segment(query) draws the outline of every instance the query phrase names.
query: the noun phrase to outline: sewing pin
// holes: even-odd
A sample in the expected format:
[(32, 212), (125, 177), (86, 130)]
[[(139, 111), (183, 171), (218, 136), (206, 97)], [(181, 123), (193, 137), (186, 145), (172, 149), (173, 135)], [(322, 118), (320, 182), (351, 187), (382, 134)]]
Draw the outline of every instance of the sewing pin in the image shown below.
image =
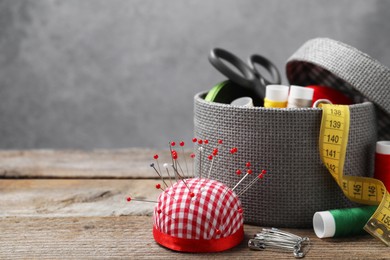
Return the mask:
[(154, 157), (155, 161), (156, 160), (159, 172), (161, 175), (162, 176), (163, 175), (161, 170), (160, 167), (158, 159), (159, 158), (158, 154), (155, 154)]
[(154, 163), (151, 163), (150, 166), (151, 167), (155, 170), (158, 175), (158, 177), (159, 175), (161, 179), (166, 187), (168, 187), (168, 186), (161, 174), (158, 172), (154, 165)]
[(156, 189), (161, 189), (159, 190), (165, 191), (161, 186), (160, 184), (157, 184), (155, 185)]
[(181, 141), (179, 144), (182, 150), (183, 156), (185, 163), (187, 175), (189, 173), (188, 168), (188, 166), (184, 150), (184, 145), (185, 145), (184, 141)]
[(209, 169), (207, 180), (208, 178), (209, 180), (211, 172), (214, 165), (214, 156), (215, 158), (218, 154), (219, 152), (219, 148), (222, 144), (224, 142), (220, 139), (218, 139), (217, 143), (217, 147), (213, 149), (212, 155), (209, 156), (209, 159), (212, 158), (211, 165)]
[(184, 178), (181, 176), (173, 164), (172, 166), (173, 168), (176, 173), (180, 178), (180, 179), (185, 185), (188, 189), (190, 193), (190, 197), (194, 197), (195, 195), (191, 190), (188, 185)]
[(176, 159), (178, 159), (178, 156), (177, 151), (173, 150), (173, 155), (171, 156), (174, 156), (174, 159), (176, 163), (176, 167), (178, 166), (177, 170), (178, 169), (180, 169), (181, 173), (181, 177), (182, 175), (184, 178), (185, 174), (182, 168), (180, 162)]
[[(169, 147), (171, 155), (172, 164), (173, 166), (175, 162), (174, 161), (173, 155), (172, 144), (173, 143), (169, 142)], [(177, 179), (176, 180), (177, 182)]]
[[(195, 178), (194, 171), (195, 166), (194, 159), (192, 163), (192, 177)], [(195, 157), (195, 155), (193, 152), (190, 156), (193, 160)]]
[(201, 180), (202, 176), (202, 155), (203, 147), (199, 147), (198, 151), (199, 149), (199, 177)]
[(172, 182), (168, 167), (169, 167), (168, 163), (164, 163), (163, 166), (166, 170), (169, 177), (169, 180), (172, 187)]
[(232, 189), (232, 191), (233, 191), (237, 188), (240, 183), (241, 185), (241, 183), (250, 173), (251, 175), (253, 171), (250, 169), (248, 169), (246, 174), (245, 175)]
[(158, 203), (157, 201), (153, 201), (149, 200), (140, 199), (128, 197), (125, 199), (129, 202), (134, 201), (144, 202), (153, 203)]
[(211, 160), (211, 164), (208, 172), (207, 179), (211, 178), (210, 177), (210, 176), (212, 169), (214, 160), (214, 156), (212, 155), (210, 155), (209, 154), (208, 159)]
[[(172, 150), (171, 155), (171, 156), (175, 163), (173, 165), (174, 169), (179, 177), (182, 179), (184, 178), (184, 173), (178, 161), (178, 155), (176, 150)], [(178, 165), (183, 175), (181, 175), (178, 171), (178, 167), (177, 167)]]
[(249, 183), (242, 191), (237, 194), (237, 196), (241, 196), (244, 193), (259, 180), (262, 179), (263, 179), (264, 176), (266, 172), (265, 170), (261, 170), (263, 171), (256, 177), (258, 178), (256, 178)]
[(218, 155), (218, 148), (214, 148), (212, 154), (208, 156), (208, 159), (211, 160), (211, 164), (209, 170), (207, 179), (211, 178), (210, 177), (211, 172), (213, 167), (214, 162), (214, 158)]

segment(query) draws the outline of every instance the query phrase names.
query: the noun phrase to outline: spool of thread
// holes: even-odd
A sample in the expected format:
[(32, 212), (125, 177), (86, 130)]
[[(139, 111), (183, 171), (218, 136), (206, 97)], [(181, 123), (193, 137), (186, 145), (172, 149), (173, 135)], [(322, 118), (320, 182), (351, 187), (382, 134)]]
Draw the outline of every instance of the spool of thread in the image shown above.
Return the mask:
[(378, 141), (376, 145), (375, 166), (375, 172), (374, 177), (377, 179), (381, 180), (386, 187), (387, 190), (390, 191), (390, 141)]
[(315, 234), (320, 238), (354, 236), (352, 235), (364, 234), (365, 232), (363, 228), (367, 222), (374, 213), (378, 206), (365, 206), (367, 207), (352, 208), (342, 209), (338, 209), (327, 211), (316, 212), (313, 217), (313, 226)]
[(269, 108), (283, 108), (287, 107), (287, 103), (289, 90), (289, 87), (284, 85), (267, 85), (266, 88), (266, 92), (264, 102), (264, 107)]
[(304, 107), (310, 107), (312, 106), (312, 102), (314, 91), (313, 89), (299, 86), (292, 85), (290, 88), (287, 107), (289, 108)]
[(248, 107), (253, 107), (253, 101), (251, 97), (240, 97), (242, 98), (238, 98), (232, 101), (231, 104), (233, 106), (246, 107), (250, 108)]
[(313, 100), (312, 98), (313, 103), (313, 105), (315, 101), (319, 99), (326, 99), (330, 100), (333, 104), (338, 104), (349, 105), (353, 103), (353, 101), (342, 93), (342, 92), (330, 87), (322, 86), (310, 85), (305, 88), (308, 88), (313, 89), (314, 91)]
[(312, 107), (315, 108), (321, 107), (319, 106), (322, 104), (332, 104), (332, 102), (330, 100), (326, 99), (319, 99), (314, 102)]

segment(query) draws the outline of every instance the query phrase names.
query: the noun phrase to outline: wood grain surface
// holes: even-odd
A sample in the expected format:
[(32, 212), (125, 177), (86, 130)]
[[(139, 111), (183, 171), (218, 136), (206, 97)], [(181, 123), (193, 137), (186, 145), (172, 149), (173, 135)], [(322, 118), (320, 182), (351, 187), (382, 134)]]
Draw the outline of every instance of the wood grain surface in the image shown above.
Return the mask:
[[(152, 236), (152, 221), (150, 217), (140, 216), (123, 216), (118, 217), (36, 218), (22, 218), (18, 217), (8, 218), (3, 218), (0, 223), (1, 230), (0, 243), (0, 259), (14, 259), (18, 258), (33, 259), (60, 259), (64, 258), (71, 259), (110, 258), (141, 259), (196, 259), (200, 258), (215, 259), (269, 259), (273, 258), (280, 259), (294, 259), (292, 252), (278, 252), (270, 250), (254, 251), (247, 248), (247, 240), (262, 229), (260, 227), (245, 225), (245, 240), (238, 246), (225, 252), (209, 254), (193, 254), (173, 252), (156, 244)], [(388, 248), (368, 235), (346, 239), (335, 239), (321, 240), (314, 237), (314, 233), (310, 230), (285, 229), (301, 236), (308, 236), (313, 243), (305, 259), (381, 259), (390, 257)]]
[[(0, 151), (0, 177), (7, 178), (156, 178), (156, 174), (149, 165), (154, 162), (153, 155), (158, 153), (160, 166), (166, 162), (171, 163), (169, 150), (159, 150), (130, 148), (132, 149), (110, 150), (95, 150), (91, 151), (69, 150), (63, 150), (59, 151), (47, 150), (11, 151)], [(190, 151), (185, 151), (185, 155), (188, 159), (188, 168), (192, 167), (192, 161), (189, 155)], [(179, 156), (182, 156), (181, 149), (178, 149)]]
[(0, 181), (0, 216), (5, 217), (11, 216), (38, 217), (59, 217), (82, 216), (110, 216), (133, 215), (151, 215), (154, 204), (134, 201), (129, 202), (125, 201), (128, 196), (141, 199), (156, 201), (161, 191), (155, 188), (155, 184), (160, 182), (159, 180), (147, 179), (110, 180), (92, 179), (4, 179)]

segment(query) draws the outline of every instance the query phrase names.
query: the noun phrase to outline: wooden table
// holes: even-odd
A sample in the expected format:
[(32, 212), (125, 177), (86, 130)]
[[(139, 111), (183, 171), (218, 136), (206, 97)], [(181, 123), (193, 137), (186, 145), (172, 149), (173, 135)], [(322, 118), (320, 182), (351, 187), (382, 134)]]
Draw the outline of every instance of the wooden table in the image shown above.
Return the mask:
[[(156, 151), (144, 149), (130, 149), (126, 150), (70, 151), (52, 151), (48, 150), (28, 151), (0, 151), (0, 259), (84, 259), (88, 258), (163, 259), (188, 259), (200, 257), (218, 259), (233, 258), (237, 259), (260, 258), (293, 259), (292, 253), (277, 252), (268, 250), (260, 251), (253, 251), (247, 248), (248, 239), (261, 230), (261, 227), (245, 225), (245, 238), (241, 245), (225, 252), (212, 254), (199, 254), (177, 253), (159, 246), (153, 241), (151, 214), (154, 205), (152, 203), (128, 202), (124, 199), (129, 195), (155, 200), (160, 192), (153, 187), (156, 183), (155, 174), (149, 166), (153, 155)], [(369, 235), (340, 239), (317, 239), (312, 230), (285, 229), (301, 236), (308, 236), (313, 243), (306, 259), (333, 259), (337, 258), (370, 259), (390, 258), (390, 249)], [(169, 152), (160, 152), (161, 156)]]

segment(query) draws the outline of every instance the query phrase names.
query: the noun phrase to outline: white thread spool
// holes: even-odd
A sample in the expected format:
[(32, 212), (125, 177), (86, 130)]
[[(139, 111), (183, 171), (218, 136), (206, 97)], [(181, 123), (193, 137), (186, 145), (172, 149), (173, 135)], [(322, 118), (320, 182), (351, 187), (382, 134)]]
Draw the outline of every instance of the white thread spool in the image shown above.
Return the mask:
[(290, 91), (288, 99), (288, 103), (287, 107), (289, 108), (302, 107), (311, 107), (314, 93), (314, 90), (312, 89), (299, 86), (292, 85), (290, 88)]
[(232, 101), (231, 104), (232, 106), (245, 107), (253, 107), (253, 102), (252, 98), (248, 97), (240, 97), (242, 98), (238, 98)]
[(331, 211), (322, 211), (320, 212), (316, 212), (313, 217), (313, 228), (316, 235), (320, 238), (325, 238), (332, 237), (335, 235), (336, 229), (336, 225), (335, 220), (333, 216), (330, 212)]

